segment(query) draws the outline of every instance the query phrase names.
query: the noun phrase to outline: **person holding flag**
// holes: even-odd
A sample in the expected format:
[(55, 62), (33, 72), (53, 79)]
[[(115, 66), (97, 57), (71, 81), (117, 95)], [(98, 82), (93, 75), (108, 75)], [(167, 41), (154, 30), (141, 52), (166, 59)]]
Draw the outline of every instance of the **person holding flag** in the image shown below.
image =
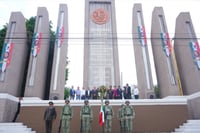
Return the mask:
[(114, 117), (114, 113), (112, 108), (113, 107), (109, 105), (109, 101), (107, 100), (105, 101), (104, 112), (104, 133), (111, 133), (112, 131), (112, 118)]

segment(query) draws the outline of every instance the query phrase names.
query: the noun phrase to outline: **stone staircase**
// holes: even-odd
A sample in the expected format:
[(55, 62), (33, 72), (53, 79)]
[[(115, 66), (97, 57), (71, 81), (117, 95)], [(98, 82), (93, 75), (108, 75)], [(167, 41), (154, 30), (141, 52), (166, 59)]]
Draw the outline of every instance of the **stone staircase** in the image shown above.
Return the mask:
[(32, 131), (32, 129), (27, 127), (27, 126), (22, 123), (0, 123), (0, 133), (37, 133), (34, 131)]
[(200, 120), (187, 120), (187, 122), (182, 124), (183, 125), (178, 126), (180, 127), (175, 129), (174, 132), (170, 132), (172, 133), (200, 133)]

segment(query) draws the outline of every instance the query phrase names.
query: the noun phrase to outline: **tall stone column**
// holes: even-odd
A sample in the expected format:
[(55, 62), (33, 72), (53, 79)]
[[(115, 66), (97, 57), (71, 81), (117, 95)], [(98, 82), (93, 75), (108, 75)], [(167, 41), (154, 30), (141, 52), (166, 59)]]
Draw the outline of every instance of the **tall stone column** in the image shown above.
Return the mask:
[(68, 43), (68, 16), (67, 5), (63, 4), (60, 4), (59, 8), (58, 17), (57, 29), (55, 47), (54, 45), (54, 50), (53, 65), (51, 78), (50, 97), (48, 98), (53, 99), (63, 99), (64, 97), (65, 78), (66, 61), (67, 57)]
[(14, 96), (21, 96), (22, 90), (23, 79), (27, 54), (28, 50), (26, 43), (27, 33), (26, 35), (25, 19), (22, 13), (20, 12), (12, 12), (10, 18), (6, 34), (6, 38), (3, 46), (0, 65), (0, 93), (7, 93)]
[(179, 85), (178, 77), (178, 73), (176, 70), (176, 66), (175, 61), (173, 57), (173, 48), (171, 44), (171, 39), (170, 39), (168, 31), (163, 9), (162, 7), (155, 7), (152, 13), (152, 17), (151, 34), (151, 40), (153, 55), (155, 64), (155, 68), (157, 77), (158, 87), (160, 91), (160, 96), (163, 97), (169, 96), (172, 95), (181, 95), (181, 89)]
[(44, 7), (38, 7), (38, 9), (35, 23), (34, 34), (32, 44), (31, 53), (29, 61), (28, 72), (27, 76), (25, 92), (24, 96), (29, 97), (38, 97), (42, 99), (44, 99), (45, 88), (46, 82), (46, 78), (47, 68), (49, 49), (49, 18), (47, 9)]
[(115, 5), (114, 0), (86, 0), (85, 3), (85, 29), (84, 52), (84, 72), (83, 83), (84, 87), (88, 87), (91, 88), (95, 86), (98, 87), (101, 85), (107, 85), (105, 86), (114, 85), (120, 85), (120, 76), (119, 65), (118, 52), (117, 37), (116, 24), (115, 9)]
[(133, 24), (133, 31), (132, 29), (133, 35), (133, 44), (135, 56), (136, 71), (137, 75), (138, 87), (140, 94), (140, 98), (146, 98), (155, 97), (153, 85), (152, 75), (151, 71), (151, 67), (149, 57), (149, 55), (147, 41), (144, 22), (143, 17), (142, 5), (140, 4), (134, 4), (133, 12), (133, 16), (132, 20)]
[(174, 41), (174, 49), (176, 57), (178, 67), (180, 74), (181, 84), (182, 82), (183, 94), (185, 95), (189, 95), (194, 93), (200, 91), (200, 48), (195, 32), (189, 12), (181, 12), (178, 16), (176, 20), (175, 34)]

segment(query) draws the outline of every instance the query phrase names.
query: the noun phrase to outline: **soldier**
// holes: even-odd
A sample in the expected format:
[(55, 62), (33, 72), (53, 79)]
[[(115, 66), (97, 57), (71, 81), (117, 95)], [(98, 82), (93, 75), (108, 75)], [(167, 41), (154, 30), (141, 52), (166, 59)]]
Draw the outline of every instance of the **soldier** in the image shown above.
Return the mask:
[(133, 107), (129, 105), (130, 103), (131, 102), (127, 101), (125, 103), (124, 111), (125, 125), (125, 132), (128, 133), (132, 133), (133, 131), (133, 120), (135, 117), (135, 112)]
[(62, 114), (61, 119), (62, 120), (61, 122), (62, 124), (61, 123), (62, 127), (62, 133), (69, 133), (70, 131), (70, 123), (73, 115), (73, 111), (72, 108), (69, 103), (70, 103), (69, 99), (66, 99), (65, 102), (65, 104), (62, 109), (62, 113), (60, 114)]
[(125, 133), (125, 126), (124, 113), (124, 104), (122, 104), (120, 108), (118, 110), (118, 119), (120, 123), (120, 129), (121, 133)]
[(105, 109), (104, 107), (105, 114), (105, 118), (104, 129), (104, 133), (111, 133), (112, 131), (112, 118), (114, 117), (114, 113), (112, 108), (113, 107), (109, 105), (109, 101), (107, 99), (105, 102)]
[(89, 105), (89, 101), (86, 99), (84, 102), (84, 106), (81, 107), (80, 115), (81, 121), (81, 125), (80, 129), (81, 133), (89, 133), (91, 130), (91, 123), (93, 119), (93, 112), (91, 106)]
[(51, 100), (49, 103), (49, 107), (46, 108), (44, 115), (45, 124), (46, 128), (46, 133), (51, 133), (52, 129), (53, 122), (56, 118), (57, 115), (55, 107), (54, 108), (53, 103)]

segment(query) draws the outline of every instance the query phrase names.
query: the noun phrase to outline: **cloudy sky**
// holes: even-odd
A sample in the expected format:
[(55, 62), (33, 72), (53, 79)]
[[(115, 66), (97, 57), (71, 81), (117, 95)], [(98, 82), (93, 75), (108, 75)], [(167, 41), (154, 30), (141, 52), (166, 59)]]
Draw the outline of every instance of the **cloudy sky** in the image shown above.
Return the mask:
[[(151, 49), (150, 37), (151, 25), (151, 18), (154, 7), (163, 7), (167, 24), (169, 34), (171, 38), (174, 36), (176, 18), (180, 12), (190, 12), (193, 24), (196, 33), (198, 38), (200, 37), (200, 25), (199, 27), (200, 19), (200, 14), (199, 16), (200, 8), (200, 0), (115, 0), (116, 13), (117, 27), (118, 43), (119, 51), (120, 71), (122, 75), (121, 77), (123, 82), (122, 83), (123, 85), (127, 83), (132, 85), (137, 83), (134, 55), (132, 37), (132, 10), (135, 3), (141, 3), (142, 5), (144, 20), (148, 41), (149, 51), (151, 58), (152, 69), (153, 75), (153, 81), (155, 85), (157, 83), (154, 69), (153, 60)], [(68, 86), (74, 85), (75, 86), (82, 86), (83, 78), (83, 47), (84, 27), (84, 0), (0, 0), (0, 30), (2, 26), (9, 22), (9, 18), (12, 11), (20, 11), (23, 13), (24, 17), (28, 19), (33, 16), (36, 16), (37, 11), (37, 7), (46, 7), (49, 13), (49, 18), (53, 23), (53, 30), (55, 30), (57, 25), (57, 21), (59, 4), (67, 4), (68, 8), (69, 34), (69, 41), (68, 56), (70, 61), (69, 66), (69, 80), (67, 83)], [(78, 38), (80, 39), (73, 39)]]

